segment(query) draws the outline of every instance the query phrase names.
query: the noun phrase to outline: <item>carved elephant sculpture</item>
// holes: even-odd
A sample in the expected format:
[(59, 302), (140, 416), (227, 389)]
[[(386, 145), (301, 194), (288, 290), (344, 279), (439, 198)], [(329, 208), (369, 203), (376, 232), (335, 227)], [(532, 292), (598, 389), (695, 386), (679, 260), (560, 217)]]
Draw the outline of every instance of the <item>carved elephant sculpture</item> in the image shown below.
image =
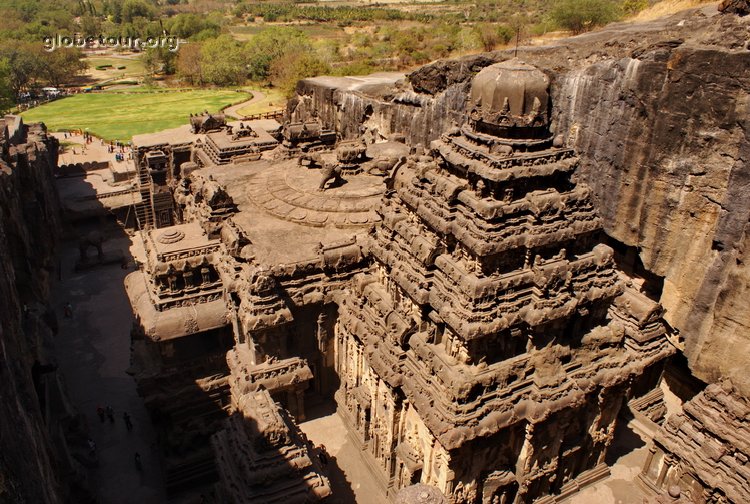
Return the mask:
[(94, 247), (97, 251), (97, 256), (100, 261), (102, 260), (104, 255), (102, 246), (104, 241), (103, 235), (98, 231), (92, 231), (79, 239), (79, 245), (80, 259), (83, 263), (87, 262), (88, 258), (87, 252), (89, 247)]
[(336, 164), (330, 164), (326, 163), (321, 170), (323, 176), (319, 185), (319, 190), (324, 190), (328, 181), (334, 180), (332, 185), (335, 186), (339, 184), (343, 180), (341, 176), (341, 167)]

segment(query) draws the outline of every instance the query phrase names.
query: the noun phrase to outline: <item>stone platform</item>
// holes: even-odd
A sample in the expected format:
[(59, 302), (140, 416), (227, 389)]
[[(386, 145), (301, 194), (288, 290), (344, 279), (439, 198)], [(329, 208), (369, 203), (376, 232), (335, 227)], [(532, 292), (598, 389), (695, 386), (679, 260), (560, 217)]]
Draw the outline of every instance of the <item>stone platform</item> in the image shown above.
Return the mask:
[(365, 174), (343, 175), (346, 182), (338, 186), (319, 191), (318, 187), (322, 178), (322, 171), (298, 165), (297, 160), (278, 160), (263, 159), (236, 164), (204, 167), (195, 173), (206, 178), (210, 177), (223, 187), (239, 210), (231, 219), (243, 230), (250, 242), (248, 249), (258, 262), (270, 266), (318, 259), (318, 246), (333, 243), (348, 242), (356, 235), (364, 231), (379, 218), (374, 211), (385, 188), (384, 178)]
[(279, 169), (266, 170), (250, 181), (248, 190), (255, 204), (271, 214), (282, 219), (309, 226), (321, 227), (331, 225), (338, 227), (358, 227), (377, 222), (379, 218), (373, 210), (378, 203), (384, 188), (383, 178), (367, 174), (343, 175), (345, 182), (340, 185), (322, 190), (317, 189), (323, 176), (320, 169), (312, 169), (297, 165), (296, 161), (285, 161)]

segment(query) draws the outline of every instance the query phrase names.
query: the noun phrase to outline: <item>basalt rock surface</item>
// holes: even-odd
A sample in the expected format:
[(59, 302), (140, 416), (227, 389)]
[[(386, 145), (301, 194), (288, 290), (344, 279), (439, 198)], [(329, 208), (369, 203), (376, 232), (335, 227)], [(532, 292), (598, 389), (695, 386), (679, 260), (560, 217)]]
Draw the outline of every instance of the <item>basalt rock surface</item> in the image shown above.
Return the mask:
[[(745, 262), (750, 214), (750, 170), (744, 165), (750, 155), (748, 137), (750, 73), (750, 22), (747, 17), (719, 12), (715, 4), (651, 22), (616, 24), (600, 31), (553, 42), (545, 46), (519, 48), (517, 57), (541, 69), (552, 79), (553, 130), (567, 147), (575, 148), (580, 156), (579, 178), (588, 184), (607, 234), (637, 251), (646, 270), (664, 279), (660, 301), (666, 309), (665, 319), (680, 332), (691, 370), (701, 379), (710, 382), (729, 377), (744, 395), (750, 395), (750, 379), (744, 371), (750, 363), (750, 317), (743, 299), (750, 287), (750, 272)], [(452, 127), (465, 121), (469, 81), (482, 67), (514, 57), (512, 51), (500, 51), (429, 64), (377, 91), (320, 79), (301, 81), (296, 102), (321, 119), (324, 127), (338, 131), (346, 138), (361, 135), (378, 140), (402, 134), (409, 143), (426, 145)]]
[(745, 15), (750, 14), (750, 3), (746, 0), (723, 0), (719, 5), (718, 9), (722, 12), (736, 14), (741, 15)]
[(667, 310), (666, 319), (681, 332), (685, 345), (685, 353), (695, 374), (709, 383), (725, 376), (739, 383), (745, 394), (750, 394), (750, 381), (745, 371), (748, 361), (750, 319), (740, 302), (750, 279), (743, 258), (747, 234), (750, 173), (744, 161), (748, 159), (748, 85), (750, 81), (750, 50), (731, 40), (740, 31), (747, 39), (746, 24), (722, 16), (703, 26), (703, 19), (694, 20), (699, 37), (659, 44), (620, 60), (605, 61), (569, 73), (559, 88), (559, 101), (568, 104), (557, 125), (583, 155), (581, 177), (591, 186), (608, 233), (621, 242), (637, 248), (645, 268), (665, 279), (660, 301)]
[(17, 117), (0, 119), (0, 502), (15, 503), (37, 502), (52, 503), (63, 502), (64, 487), (60, 483), (58, 467), (39, 398), (41, 376), (49, 367), (49, 357), (44, 351), (54, 325), (44, 307), (48, 294), (48, 274), (53, 269), (56, 231), (59, 227), (59, 205), (52, 181), (52, 168), (56, 164), (57, 141), (47, 135), (43, 125), (24, 126)]

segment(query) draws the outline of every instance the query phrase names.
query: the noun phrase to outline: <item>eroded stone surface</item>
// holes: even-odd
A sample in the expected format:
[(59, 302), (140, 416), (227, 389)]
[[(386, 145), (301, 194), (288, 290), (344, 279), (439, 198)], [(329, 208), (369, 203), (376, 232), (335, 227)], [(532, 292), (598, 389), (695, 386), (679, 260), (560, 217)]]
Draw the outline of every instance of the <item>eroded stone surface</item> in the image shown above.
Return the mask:
[(642, 480), (661, 494), (653, 503), (672, 502), (738, 503), (750, 501), (750, 473), (746, 467), (750, 453), (750, 406), (745, 398), (741, 397), (730, 382), (710, 385), (685, 405), (682, 412), (671, 417), (656, 434), (641, 474)]
[(225, 427), (212, 437), (212, 445), (219, 461), (220, 489), (219, 501), (240, 504), (252, 504), (260, 502), (309, 503), (324, 499), (332, 493), (327, 478), (322, 475), (321, 463), (312, 452), (306, 439), (297, 426), (273, 400), (267, 390), (263, 390), (244, 395), (239, 399), (238, 412), (225, 421)]

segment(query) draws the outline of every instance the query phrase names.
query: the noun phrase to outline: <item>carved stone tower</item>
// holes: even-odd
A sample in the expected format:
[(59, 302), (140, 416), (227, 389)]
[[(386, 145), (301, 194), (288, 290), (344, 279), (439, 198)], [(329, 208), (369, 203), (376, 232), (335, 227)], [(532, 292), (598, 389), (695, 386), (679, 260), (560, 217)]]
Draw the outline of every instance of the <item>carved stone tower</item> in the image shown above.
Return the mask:
[(578, 161), (574, 152), (553, 139), (550, 129), (549, 78), (539, 70), (514, 59), (485, 68), (472, 81), (466, 125), (454, 128), (431, 145), (431, 153), (412, 156), (392, 174), (389, 191), (379, 211), (382, 221), (370, 232), (368, 250), (374, 261), (373, 269), (355, 279), (351, 294), (340, 300), (336, 337), (336, 367), (342, 382), (336, 399), (354, 440), (362, 446), (389, 494), (418, 483), (436, 486), (454, 503), (525, 503), (546, 495), (572, 492), (578, 485), (607, 474), (605, 459), (622, 402), (648, 391), (661, 373), (661, 361), (673, 351), (666, 338), (661, 307), (644, 296), (614, 266), (612, 249), (600, 242), (600, 226), (586, 187), (570, 180)]

